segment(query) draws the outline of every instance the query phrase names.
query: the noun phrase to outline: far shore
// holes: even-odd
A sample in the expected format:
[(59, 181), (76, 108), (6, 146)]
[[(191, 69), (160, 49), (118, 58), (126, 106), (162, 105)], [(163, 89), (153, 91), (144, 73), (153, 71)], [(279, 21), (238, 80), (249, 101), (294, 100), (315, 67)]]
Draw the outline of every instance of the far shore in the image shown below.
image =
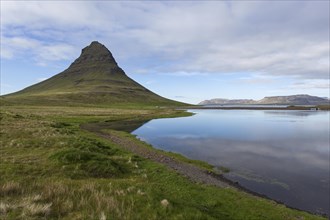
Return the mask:
[(181, 108), (184, 109), (197, 109), (204, 110), (202, 109), (219, 110), (306, 110), (313, 111), (324, 110), (329, 111), (330, 109), (330, 105), (307, 106), (293, 106), (293, 105), (285, 107), (275, 107), (271, 106), (267, 107), (263, 106), (262, 107), (252, 106), (230, 106), (226, 107), (225, 105), (221, 106), (190, 106), (186, 108)]

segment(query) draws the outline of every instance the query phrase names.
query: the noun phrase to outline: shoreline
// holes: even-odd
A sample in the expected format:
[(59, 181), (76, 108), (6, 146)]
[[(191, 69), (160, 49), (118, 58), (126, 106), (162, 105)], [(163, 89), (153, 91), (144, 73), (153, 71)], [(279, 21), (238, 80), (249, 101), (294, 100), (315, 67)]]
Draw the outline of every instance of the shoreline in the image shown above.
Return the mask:
[(304, 106), (298, 106), (278, 107), (262, 107), (236, 106), (238, 107), (230, 106), (229, 107), (223, 106), (217, 106), (213, 107), (209, 106), (191, 106), (193, 107), (181, 108), (179, 109), (184, 110), (195, 110), (193, 109), (202, 110), (296, 110), (315, 111), (328, 111), (330, 110), (330, 106), (308, 106), (310, 107)]
[[(4, 155), (1, 172), (2, 178), (0, 184), (1, 192), (4, 198), (3, 206), (8, 207), (5, 212), (0, 213), (1, 218), (18, 218), (22, 216), (36, 218), (45, 215), (37, 213), (29, 213), (30, 207), (41, 206), (52, 204), (46, 217), (72, 219), (72, 218), (99, 219), (102, 212), (111, 218), (120, 219), (124, 218), (131, 219), (138, 217), (150, 219), (171, 218), (177, 218), (192, 219), (198, 217), (208, 219), (297, 219), (326, 220), (317, 210), (305, 211), (299, 211), (277, 202), (247, 193), (221, 181), (221, 173), (206, 163), (189, 159), (177, 154), (156, 149), (147, 143), (138, 140), (130, 131), (141, 124), (156, 118), (171, 118), (189, 116), (194, 114), (186, 111), (176, 111), (175, 108), (161, 109), (153, 107), (144, 107), (128, 108), (119, 107), (107, 108), (96, 106), (92, 108), (61, 106), (21, 106), (3, 106), (0, 113), (2, 123), (6, 128), (3, 133), (4, 149)], [(117, 140), (117, 144), (94, 133), (84, 130), (81, 126), (97, 122), (100, 130)], [(147, 149), (151, 156), (163, 163), (144, 158), (129, 150), (125, 150), (125, 146), (137, 149)], [(181, 169), (181, 164), (193, 170), (197, 169), (202, 176), (194, 175), (194, 178), (200, 178), (202, 182), (187, 178), (185, 170)], [(227, 187), (223, 188), (202, 183), (204, 176)], [(170, 202), (167, 208), (162, 205), (162, 200)], [(14, 186), (14, 191), (8, 191), (8, 186)], [(116, 131), (123, 127), (126, 132)], [(110, 124), (117, 128), (109, 128)], [(165, 160), (170, 156), (171, 161)], [(172, 168), (166, 165), (173, 164)]]
[[(155, 148), (151, 145), (145, 142), (138, 139), (134, 136), (129, 133), (129, 135), (135, 140), (130, 140), (128, 136), (122, 137), (119, 133), (124, 131), (111, 130), (110, 126), (106, 133), (103, 126), (97, 126), (98, 122), (96, 123), (89, 123), (80, 125), (80, 128), (84, 130), (92, 133), (100, 137), (111, 141), (120, 147), (144, 158), (164, 165), (169, 168), (178, 173), (186, 177), (190, 180), (194, 182), (203, 184), (210, 185), (222, 188), (230, 187), (242, 192), (261, 198), (263, 198), (285, 206), (286, 207), (294, 210), (306, 212), (311, 214), (320, 216), (325, 217), (330, 217), (325, 213), (319, 213), (301, 209), (291, 206), (279, 200), (273, 199), (264, 194), (258, 193), (247, 188), (241, 185), (237, 182), (231, 180), (227, 178), (222, 174), (218, 174), (214, 172), (182, 160), (182, 159), (170, 156), (165, 153), (166, 151), (159, 150)], [(180, 156), (184, 157), (183, 155), (179, 154)], [(150, 146), (151, 148), (147, 147)]]

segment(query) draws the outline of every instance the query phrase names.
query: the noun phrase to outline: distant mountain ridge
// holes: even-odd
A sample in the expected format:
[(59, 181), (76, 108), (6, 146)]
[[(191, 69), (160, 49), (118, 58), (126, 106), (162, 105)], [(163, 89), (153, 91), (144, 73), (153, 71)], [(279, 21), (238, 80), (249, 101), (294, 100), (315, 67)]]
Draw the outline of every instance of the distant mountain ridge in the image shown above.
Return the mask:
[(266, 97), (260, 100), (246, 99), (234, 99), (232, 100), (228, 99), (224, 99), (218, 98), (209, 100), (205, 100), (199, 103), (199, 105), (221, 105), (236, 104), (240, 105), (249, 104), (261, 104), (292, 105), (329, 105), (329, 99), (315, 96), (312, 96), (304, 94), (299, 94), (301, 95), (282, 96), (278, 96)]
[(329, 104), (329, 100), (327, 99), (315, 96), (305, 95), (293, 95), (291, 96), (280, 96), (266, 97), (259, 101), (258, 102), (258, 103), (263, 104), (281, 104), (300, 105), (314, 105)]
[(255, 100), (249, 99), (231, 99), (215, 98), (217, 99), (205, 100), (199, 103), (199, 105), (204, 105), (221, 104), (255, 104), (256, 102)]
[(36, 104), (66, 105), (79, 104), (97, 104), (106, 105), (132, 103), (141, 104), (164, 105), (179, 105), (184, 104), (164, 98), (147, 89), (127, 76), (124, 71), (120, 68), (109, 50), (102, 44), (94, 40), (90, 45), (82, 49), (81, 55), (64, 71), (46, 80), (26, 88), (17, 92), (0, 97), (5, 101), (9, 103)]

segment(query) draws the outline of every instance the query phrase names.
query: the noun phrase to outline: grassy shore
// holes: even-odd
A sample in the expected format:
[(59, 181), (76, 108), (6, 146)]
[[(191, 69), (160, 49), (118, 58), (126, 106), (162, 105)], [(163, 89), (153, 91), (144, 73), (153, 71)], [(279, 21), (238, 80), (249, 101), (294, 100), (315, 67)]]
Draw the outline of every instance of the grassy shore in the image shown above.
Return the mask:
[(184, 116), (188, 113), (163, 108), (124, 106), (107, 108), (93, 107), (1, 106), (0, 119), (1, 126), (0, 207), (0, 219), (142, 219), (283, 219), (326, 219), (300, 211), (293, 210), (269, 200), (256, 197), (232, 188), (218, 188), (194, 183), (163, 165), (144, 159), (124, 150), (120, 146), (81, 129), (80, 124), (102, 121), (115, 121), (141, 118), (141, 120), (162, 117)]

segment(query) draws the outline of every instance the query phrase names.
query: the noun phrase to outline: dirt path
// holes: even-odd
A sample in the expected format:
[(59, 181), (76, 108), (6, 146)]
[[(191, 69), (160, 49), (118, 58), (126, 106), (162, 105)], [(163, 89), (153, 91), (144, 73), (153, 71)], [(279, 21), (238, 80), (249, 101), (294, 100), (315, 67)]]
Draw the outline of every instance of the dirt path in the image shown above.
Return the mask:
[(163, 164), (195, 182), (222, 187), (231, 187), (229, 182), (224, 178), (220, 175), (217, 175), (206, 170), (191, 164), (180, 161), (179, 160), (152, 149), (149, 149), (142, 144), (137, 141), (132, 141), (128, 139), (120, 137), (116, 132), (102, 132), (100, 128), (92, 124), (85, 124), (80, 127), (83, 129), (94, 133), (103, 138), (110, 140), (122, 148), (142, 157)]

